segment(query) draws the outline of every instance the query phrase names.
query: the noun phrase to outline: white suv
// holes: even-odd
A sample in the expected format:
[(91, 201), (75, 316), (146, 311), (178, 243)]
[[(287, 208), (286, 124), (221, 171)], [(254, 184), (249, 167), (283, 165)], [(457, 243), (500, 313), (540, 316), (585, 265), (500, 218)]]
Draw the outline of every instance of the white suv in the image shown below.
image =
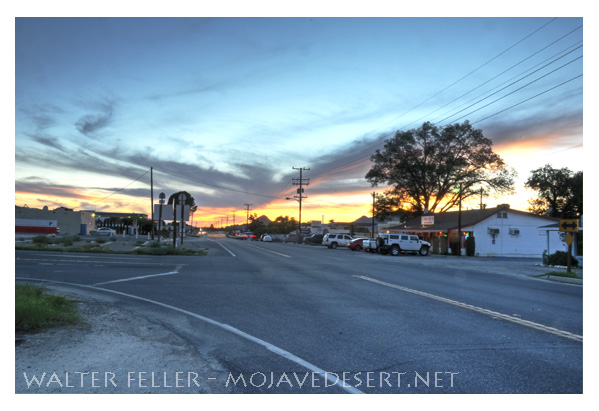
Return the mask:
[(325, 234), (323, 239), (322, 244), (327, 246), (329, 248), (335, 249), (340, 246), (341, 247), (345, 247), (354, 239), (350, 235), (346, 234), (330, 234)]

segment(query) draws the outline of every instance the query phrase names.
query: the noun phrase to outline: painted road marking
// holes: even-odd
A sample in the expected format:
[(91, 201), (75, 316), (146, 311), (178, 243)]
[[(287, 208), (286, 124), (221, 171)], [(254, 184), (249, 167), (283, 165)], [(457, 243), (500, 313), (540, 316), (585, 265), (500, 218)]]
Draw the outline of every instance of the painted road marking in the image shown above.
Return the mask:
[(236, 255), (231, 251), (219, 242), (214, 240), (210, 239), (210, 241), (214, 242), (220, 246), (234, 257), (236, 257)]
[[(336, 386), (338, 380), (330, 372), (326, 372), (322, 369), (313, 364), (298, 357), (287, 351), (229, 325), (189, 311), (163, 303), (130, 294), (108, 289), (98, 287), (72, 283), (41, 279), (18, 277), (14, 278), (18, 280), (46, 282), (81, 287), (111, 293), (157, 305), (171, 310), (179, 312), (210, 324), (235, 334), (247, 340), (255, 343), (278, 355), (307, 369), (315, 373), (322, 375), (332, 384)], [(363, 392), (355, 387), (344, 384), (337, 386), (348, 393), (363, 394)]]
[(182, 266), (179, 266), (173, 271), (165, 273), (153, 274), (128, 278), (121, 279), (103, 282), (93, 284), (93, 286), (103, 285), (108, 284), (123, 282), (132, 281), (149, 278), (169, 275), (178, 274), (181, 267)]
[(576, 341), (583, 342), (583, 337), (582, 336), (537, 323), (501, 313), (453, 300), (428, 293), (371, 278), (366, 276), (354, 275), (354, 277), (367, 281), (385, 286), (431, 299), (481, 313), (495, 318), (499, 318), (508, 321), (531, 328), (553, 334)]
[(245, 244), (250, 247), (251, 247), (264, 251), (272, 253), (278, 255), (288, 258), (292, 258), (291, 256), (274, 251), (270, 250), (260, 247), (250, 244)]

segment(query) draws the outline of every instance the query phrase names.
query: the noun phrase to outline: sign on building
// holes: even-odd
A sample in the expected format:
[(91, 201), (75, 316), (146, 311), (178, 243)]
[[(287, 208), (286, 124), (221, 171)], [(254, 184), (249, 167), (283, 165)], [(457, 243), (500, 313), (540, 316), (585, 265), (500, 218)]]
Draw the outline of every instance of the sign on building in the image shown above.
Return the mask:
[(434, 225), (434, 216), (422, 216), (421, 219), (421, 225), (426, 226)]

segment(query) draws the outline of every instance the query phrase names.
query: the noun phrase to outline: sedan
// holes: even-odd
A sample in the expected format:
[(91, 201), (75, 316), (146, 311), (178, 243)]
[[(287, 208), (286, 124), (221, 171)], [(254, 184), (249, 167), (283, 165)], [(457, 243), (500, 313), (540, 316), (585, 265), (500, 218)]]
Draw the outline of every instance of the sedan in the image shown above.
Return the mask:
[(347, 246), (350, 250), (355, 251), (361, 251), (363, 248), (363, 240), (364, 242), (365, 238), (359, 238), (351, 241)]
[(261, 239), (261, 241), (266, 242), (272, 242), (272, 237), (268, 235), (263, 235)]
[(90, 235), (95, 235), (100, 236), (104, 235), (109, 236), (114, 236), (116, 235), (116, 231), (108, 227), (100, 227), (98, 228), (90, 231)]

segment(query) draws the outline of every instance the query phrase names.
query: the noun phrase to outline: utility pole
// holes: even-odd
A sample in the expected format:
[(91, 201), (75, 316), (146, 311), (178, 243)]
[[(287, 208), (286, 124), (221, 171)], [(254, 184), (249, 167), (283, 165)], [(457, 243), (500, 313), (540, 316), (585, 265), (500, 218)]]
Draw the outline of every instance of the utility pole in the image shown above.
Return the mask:
[(483, 200), (484, 190), (482, 187), (480, 190), (480, 208), (481, 210), (486, 208), (486, 204), (483, 204)]
[(231, 211), (233, 212), (233, 231), (234, 233), (232, 234), (235, 234), (235, 210)]
[(462, 238), (461, 230), (462, 222), (462, 195), (463, 187), (461, 183), (460, 182), (459, 189), (459, 202), (458, 223), (458, 256), (461, 256)]
[(299, 200), (299, 210), (298, 233), (298, 243), (300, 243), (301, 221), (302, 199), (308, 197), (303, 195), (304, 190), (303, 187), (305, 185), (309, 185), (309, 179), (304, 179), (302, 176), (302, 172), (305, 170), (310, 170), (310, 168), (301, 168), (291, 167), (296, 170), (299, 170), (300, 174), (299, 179), (293, 179), (293, 185), (300, 186), (297, 190), (297, 195), (293, 197)]
[(152, 225), (151, 234), (151, 238), (153, 241), (155, 236), (154, 221), (154, 212), (153, 193), (153, 167), (151, 167), (151, 216), (151, 227)]
[(372, 220), (372, 238), (375, 238), (374, 228), (375, 226), (375, 202), (376, 192), (372, 192), (372, 198), (373, 196), (372, 205), (372, 213), (373, 215)]
[(245, 204), (247, 210), (246, 215), (246, 232), (249, 231), (249, 213), (251, 204), (244, 203), (244, 206)]

